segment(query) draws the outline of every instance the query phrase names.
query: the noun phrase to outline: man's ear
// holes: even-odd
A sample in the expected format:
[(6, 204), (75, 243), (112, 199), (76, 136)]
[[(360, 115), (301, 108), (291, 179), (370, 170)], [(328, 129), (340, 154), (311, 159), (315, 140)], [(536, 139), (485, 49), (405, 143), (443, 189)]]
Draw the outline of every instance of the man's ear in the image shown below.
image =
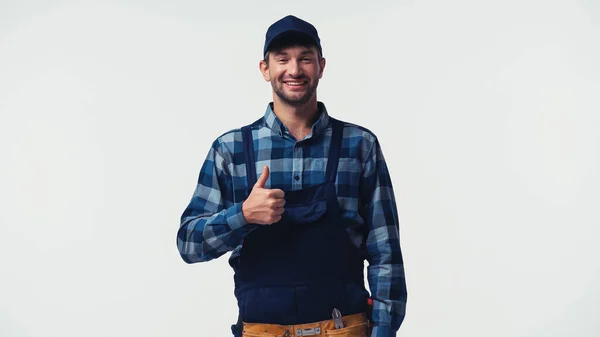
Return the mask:
[(319, 60), (320, 65), (320, 69), (319, 78), (320, 79), (322, 78), (324, 69), (326, 65), (326, 60), (325, 58), (321, 58), (320, 62)]
[(269, 67), (266, 61), (265, 60), (261, 60), (259, 63), (259, 68), (265, 81), (270, 82), (271, 77), (270, 79)]

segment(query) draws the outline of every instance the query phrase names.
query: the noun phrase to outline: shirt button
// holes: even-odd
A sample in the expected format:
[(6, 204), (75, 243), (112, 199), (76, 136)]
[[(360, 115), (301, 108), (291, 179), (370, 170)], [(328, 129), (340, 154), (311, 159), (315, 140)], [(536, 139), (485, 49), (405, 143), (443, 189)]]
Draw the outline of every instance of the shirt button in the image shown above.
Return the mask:
[(294, 178), (297, 182), (300, 178), (297, 174)]

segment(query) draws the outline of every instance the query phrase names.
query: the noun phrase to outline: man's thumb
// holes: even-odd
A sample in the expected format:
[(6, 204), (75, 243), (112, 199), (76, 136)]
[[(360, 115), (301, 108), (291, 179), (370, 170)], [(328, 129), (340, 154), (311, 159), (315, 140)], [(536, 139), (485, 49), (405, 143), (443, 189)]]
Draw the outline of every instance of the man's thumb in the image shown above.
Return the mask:
[(265, 165), (263, 169), (263, 171), (261, 175), (257, 181), (255, 185), (255, 187), (264, 188), (267, 180), (269, 176), (269, 167)]

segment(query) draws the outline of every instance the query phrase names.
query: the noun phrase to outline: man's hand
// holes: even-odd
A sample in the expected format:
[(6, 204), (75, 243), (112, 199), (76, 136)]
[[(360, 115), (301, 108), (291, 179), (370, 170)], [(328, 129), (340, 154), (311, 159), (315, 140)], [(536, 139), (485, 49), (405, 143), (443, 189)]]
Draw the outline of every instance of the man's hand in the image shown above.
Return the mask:
[(279, 189), (265, 189), (264, 187), (269, 176), (269, 167), (265, 165), (262, 174), (254, 186), (249, 196), (242, 204), (242, 212), (244, 217), (248, 223), (267, 225), (275, 223), (281, 220), (285, 205), (284, 192)]

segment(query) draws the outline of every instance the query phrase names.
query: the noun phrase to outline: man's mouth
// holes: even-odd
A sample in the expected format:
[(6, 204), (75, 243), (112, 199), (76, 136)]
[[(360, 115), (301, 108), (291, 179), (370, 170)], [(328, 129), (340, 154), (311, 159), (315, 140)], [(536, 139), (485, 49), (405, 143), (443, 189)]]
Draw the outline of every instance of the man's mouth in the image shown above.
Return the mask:
[(308, 82), (305, 81), (284, 81), (284, 84), (288, 86), (293, 87), (302, 86)]

